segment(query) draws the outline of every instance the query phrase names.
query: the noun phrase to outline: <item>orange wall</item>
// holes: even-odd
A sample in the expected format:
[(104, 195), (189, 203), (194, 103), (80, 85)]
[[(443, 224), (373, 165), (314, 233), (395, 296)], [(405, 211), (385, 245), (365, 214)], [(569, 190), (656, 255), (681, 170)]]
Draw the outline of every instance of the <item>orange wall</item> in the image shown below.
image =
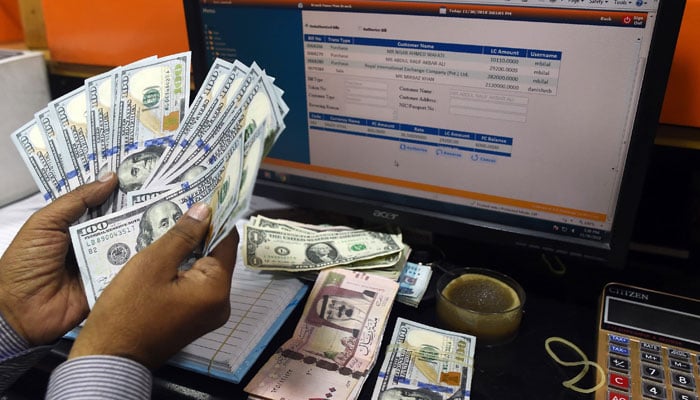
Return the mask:
[(669, 124), (700, 127), (700, 54), (697, 49), (700, 44), (700, 0), (687, 0), (686, 7), (681, 27), (681, 31), (675, 52), (660, 121)]
[(74, 0), (43, 0), (44, 19), (48, 44), (52, 61), (92, 65), (109, 66), (123, 65), (142, 58), (154, 55), (163, 56), (189, 50), (182, 0), (130, 0), (108, 1)]
[(23, 39), (23, 31), (21, 23), (19, 7), (17, 0), (0, 0), (0, 43), (15, 42), (21, 42)]
[[(73, 0), (43, 0), (44, 16), (48, 45), (53, 61), (93, 65), (112, 66), (123, 65), (138, 59), (156, 54), (162, 56), (189, 49), (187, 38), (182, 0), (130, 0), (108, 1)], [(700, 0), (687, 0), (687, 3), (661, 116), (662, 123), (700, 127), (700, 54), (696, 53), (695, 44), (700, 38)], [(0, 0), (0, 37), (10, 26), (2, 22), (2, 12), (6, 9), (16, 12), (17, 0)]]

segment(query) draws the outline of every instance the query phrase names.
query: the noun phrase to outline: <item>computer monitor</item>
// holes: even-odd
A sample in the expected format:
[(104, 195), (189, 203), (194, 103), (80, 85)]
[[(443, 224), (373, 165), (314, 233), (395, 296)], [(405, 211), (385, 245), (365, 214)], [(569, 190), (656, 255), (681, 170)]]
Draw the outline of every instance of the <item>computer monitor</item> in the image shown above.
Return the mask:
[(200, 83), (215, 57), (258, 64), (274, 77), (290, 108), (284, 132), (262, 164), (255, 193), (313, 209), (332, 211), (457, 237), (590, 260), (616, 267), (624, 264), (685, 2), (676, 0), (496, 0), (437, 1), (279, 0), (239, 1), (184, 1), (192, 51), (195, 82)]

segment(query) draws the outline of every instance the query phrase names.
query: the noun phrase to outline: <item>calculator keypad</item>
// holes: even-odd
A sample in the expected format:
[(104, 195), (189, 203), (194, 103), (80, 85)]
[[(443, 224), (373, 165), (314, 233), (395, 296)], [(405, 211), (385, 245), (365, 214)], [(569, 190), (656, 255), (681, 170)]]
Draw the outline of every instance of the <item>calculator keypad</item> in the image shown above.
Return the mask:
[(700, 392), (698, 386), (700, 382), (700, 354), (695, 354), (685, 349), (681, 349), (650, 341), (641, 341), (636, 338), (617, 334), (610, 333), (600, 337), (598, 360), (604, 360), (606, 365), (600, 365), (606, 369), (607, 387), (598, 391), (595, 400), (700, 400)]

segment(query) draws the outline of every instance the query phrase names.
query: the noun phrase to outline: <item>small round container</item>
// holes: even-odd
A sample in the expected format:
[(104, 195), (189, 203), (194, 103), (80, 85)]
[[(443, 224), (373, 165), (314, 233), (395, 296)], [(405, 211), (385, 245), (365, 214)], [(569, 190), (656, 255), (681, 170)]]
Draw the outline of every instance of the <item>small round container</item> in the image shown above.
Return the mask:
[(436, 287), (437, 322), (445, 329), (470, 334), (477, 337), (477, 344), (494, 345), (506, 343), (512, 340), (517, 334), (520, 325), (525, 299), (525, 292), (517, 281), (506, 275), (493, 270), (481, 268), (462, 268), (447, 272), (438, 279)]

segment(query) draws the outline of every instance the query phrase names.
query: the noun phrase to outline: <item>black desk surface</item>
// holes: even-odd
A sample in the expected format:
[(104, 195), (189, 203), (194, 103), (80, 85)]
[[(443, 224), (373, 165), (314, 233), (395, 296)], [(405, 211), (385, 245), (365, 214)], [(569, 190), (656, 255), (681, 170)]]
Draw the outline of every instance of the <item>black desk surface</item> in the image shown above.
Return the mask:
[[(613, 281), (620, 282), (697, 298), (700, 293), (700, 268), (695, 265), (664, 260), (649, 260), (648, 256), (631, 256), (628, 268), (615, 270), (588, 263), (565, 259), (561, 265), (553, 258), (543, 258), (541, 254), (516, 254), (500, 249), (491, 249), (480, 246), (472, 248), (463, 244), (446, 244), (448, 248), (458, 249), (458, 253), (445, 251), (446, 257), (437, 265), (446, 269), (464, 266), (490, 267), (510, 275), (520, 282), (526, 292), (525, 312), (518, 337), (510, 343), (496, 347), (477, 346), (471, 398), (475, 400), (488, 399), (500, 400), (535, 399), (539, 400), (592, 399), (593, 395), (579, 394), (563, 387), (562, 382), (577, 375), (581, 369), (563, 367), (553, 361), (545, 350), (544, 342), (548, 337), (559, 336), (579, 346), (591, 359), (595, 359), (598, 298), (605, 283)], [(290, 337), (304, 307), (298, 306), (271, 342), (241, 384), (236, 385), (166, 365), (154, 373), (153, 399), (245, 399), (244, 386), (274, 351)], [(50, 356), (20, 379), (5, 396), (9, 400), (42, 398), (50, 371), (64, 359), (72, 342), (64, 339)], [(431, 289), (417, 309), (397, 302), (393, 308), (385, 333), (382, 351), (390, 337), (398, 316), (435, 326), (434, 297)], [(382, 353), (365, 383), (359, 398), (369, 400), (383, 357)], [(572, 353), (563, 352), (560, 357), (574, 361), (579, 358)], [(581, 383), (582, 387), (592, 387), (594, 377), (592, 373), (587, 383)], [(433, 283), (440, 274), (439, 268), (434, 268)], [(552, 267), (560, 272), (552, 272)]]

